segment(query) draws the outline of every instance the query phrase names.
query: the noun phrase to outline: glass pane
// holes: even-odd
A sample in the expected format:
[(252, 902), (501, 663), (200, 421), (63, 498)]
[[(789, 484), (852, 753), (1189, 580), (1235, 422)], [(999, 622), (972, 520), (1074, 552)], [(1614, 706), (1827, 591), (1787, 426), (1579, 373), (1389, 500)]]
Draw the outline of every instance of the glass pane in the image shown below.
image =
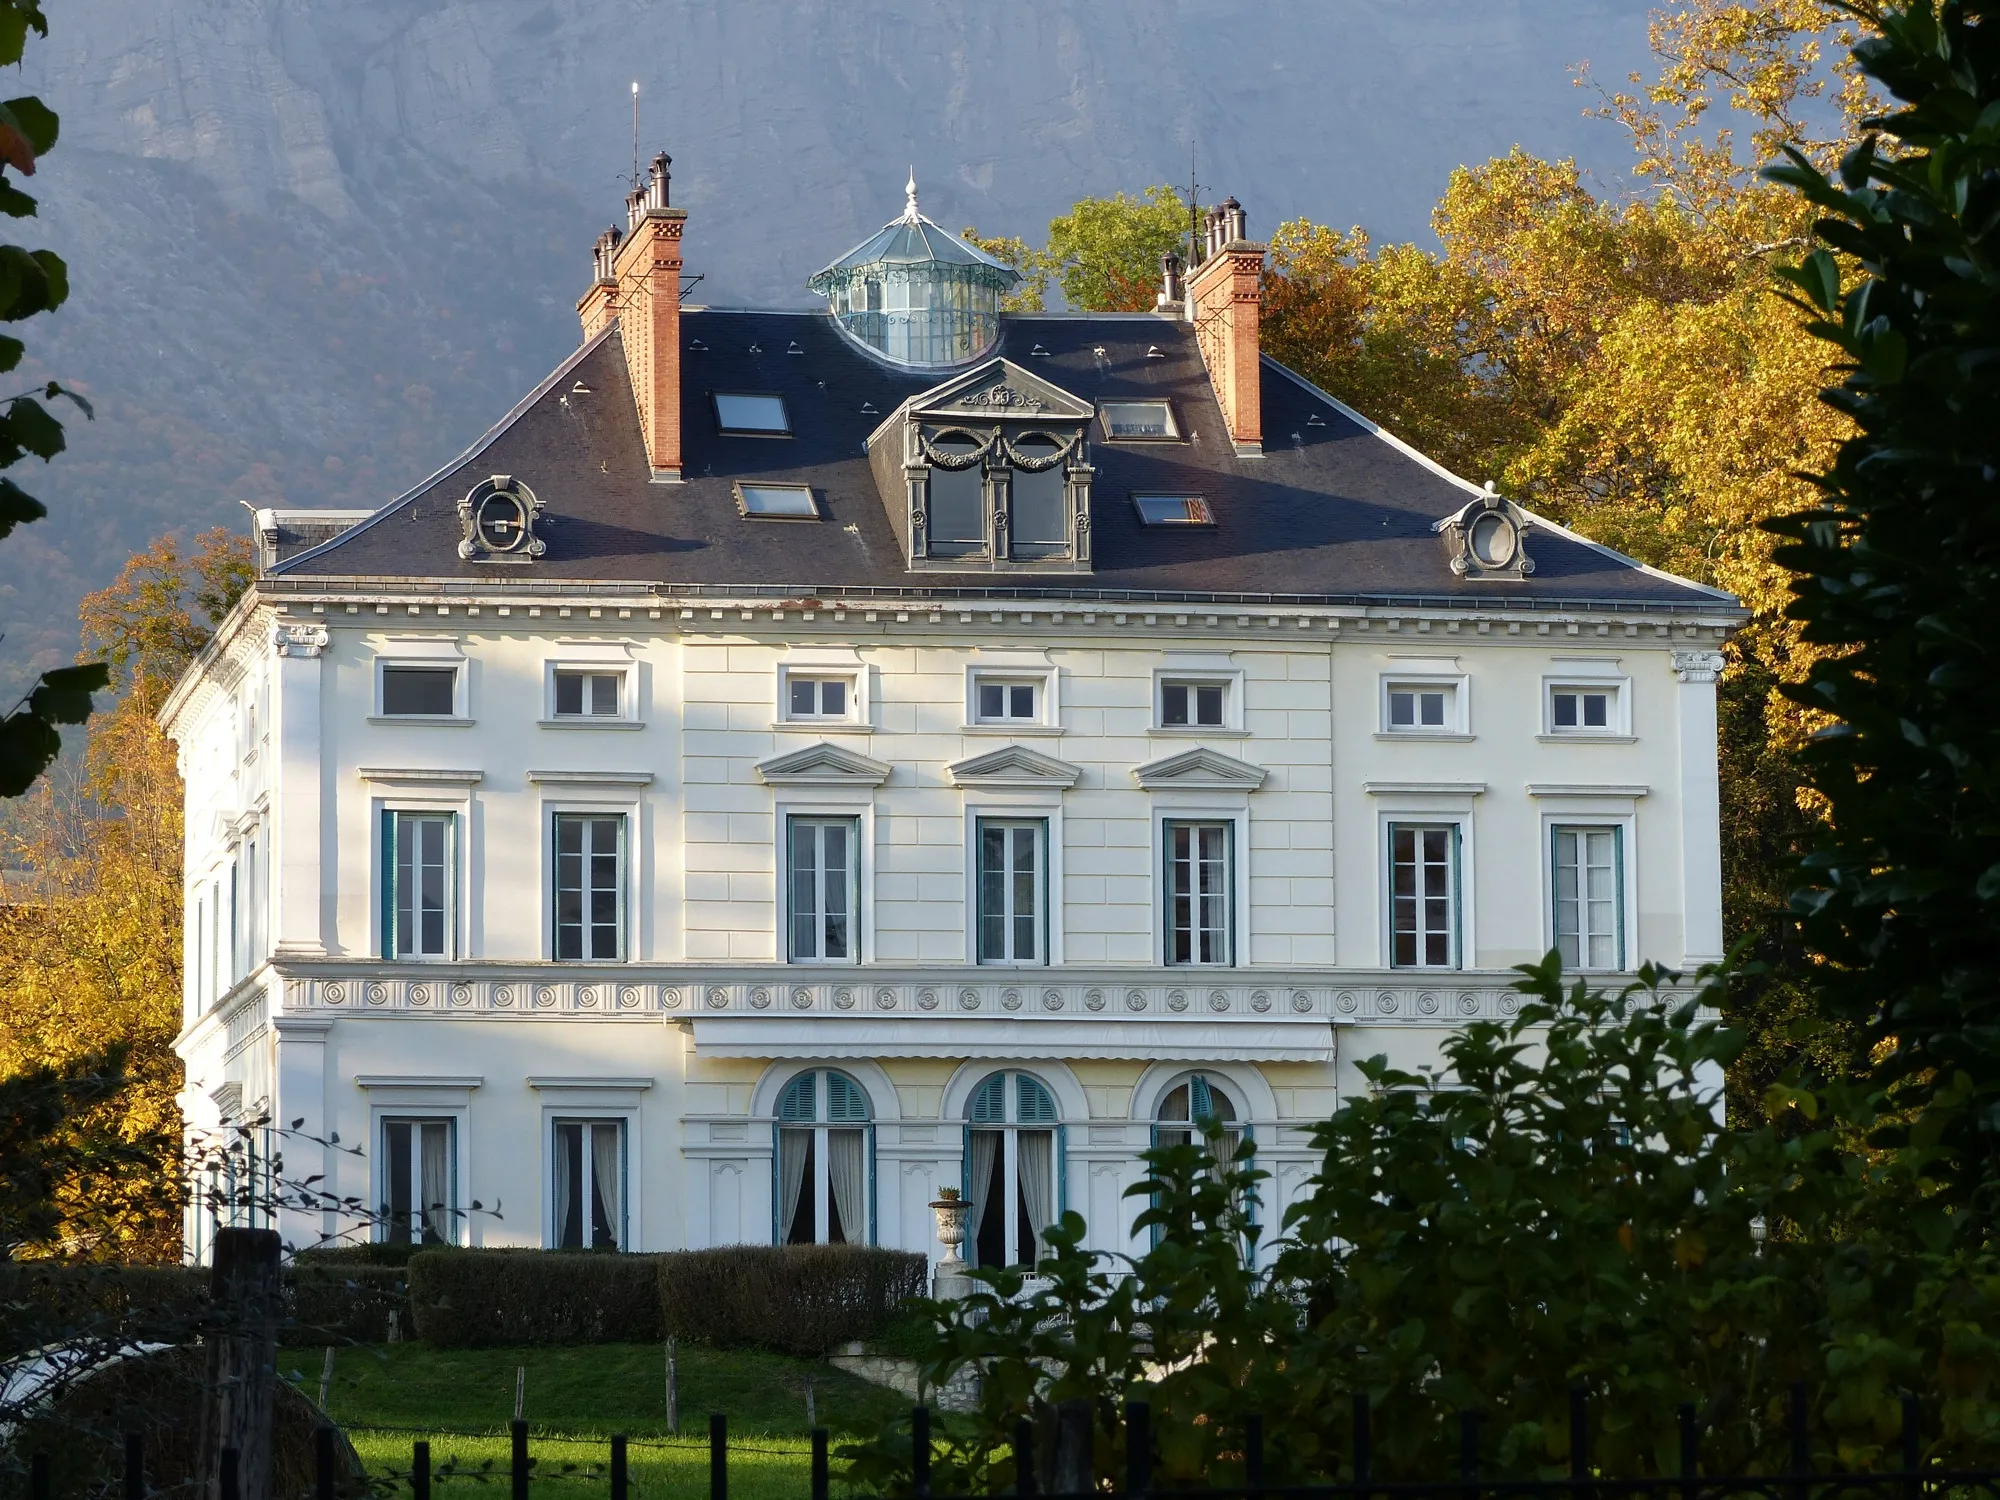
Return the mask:
[(382, 673), (382, 711), (385, 716), (448, 716), (454, 713), (454, 689), (456, 672), (454, 668), (384, 667)]
[(794, 715), (809, 716), (817, 713), (816, 694), (817, 683), (813, 678), (790, 678), (789, 687), (789, 712)]
[(1390, 723), (1392, 727), (1413, 727), (1415, 723), (1415, 694), (1408, 692), (1391, 692), (1389, 696), (1390, 708)]
[[(1012, 475), (1011, 519), (1013, 541), (1023, 545), (1060, 546), (1067, 542), (1064, 465), (1057, 464), (1045, 470), (1034, 472), (1015, 470)], [(1024, 443), (1023, 447), (1033, 456), (1040, 457), (1041, 453)], [(1053, 453), (1054, 444), (1041, 444), (1041, 448)]]
[(1168, 403), (1164, 401), (1133, 401), (1129, 402), (1104, 402), (1100, 408), (1106, 432), (1114, 439), (1145, 438), (1170, 438), (1178, 436)]
[(1220, 726), (1223, 721), (1223, 689), (1221, 685), (1204, 685), (1197, 688), (1196, 693), (1197, 710), (1196, 717), (1198, 724), (1205, 726)]
[(1556, 728), (1571, 728), (1576, 727), (1578, 720), (1577, 694), (1569, 693), (1555, 693), (1553, 697), (1552, 722)]
[(830, 717), (843, 717), (846, 713), (846, 682), (840, 679), (829, 679), (821, 682), (821, 714)]
[(1608, 700), (1605, 694), (1585, 694), (1583, 701), (1585, 727), (1602, 728), (1608, 724)]
[(1198, 496), (1134, 494), (1133, 499), (1143, 526), (1207, 526), (1213, 524), (1213, 514), (1206, 500)]
[(815, 518), (819, 514), (811, 488), (800, 486), (742, 484), (738, 486), (745, 515), (802, 518)]
[(1032, 685), (1013, 685), (1008, 688), (1009, 707), (1008, 716), (1015, 719), (1032, 719), (1035, 713), (1034, 702), (1034, 689)]
[(559, 715), (580, 715), (583, 711), (583, 675), (578, 673), (558, 672), (555, 679), (555, 712)]
[(830, 823), (822, 826), (821, 835), (824, 863), (822, 886), (825, 907), (823, 957), (830, 959), (845, 959), (849, 957), (848, 868), (848, 824)]
[(389, 1121), (384, 1124), (385, 1206), (388, 1212), (387, 1239), (390, 1244), (406, 1245), (411, 1243), (414, 1201), (411, 1167), (411, 1127), (407, 1121)]
[(986, 962), (1003, 961), (1005, 957), (1006, 913), (1005, 829), (998, 825), (982, 824), (980, 828), (979, 929), (979, 959)]
[(978, 716), (982, 719), (998, 719), (1003, 717), (1005, 699), (1003, 686), (996, 684), (980, 684), (978, 691)]
[(590, 713), (595, 716), (617, 716), (620, 680), (616, 673), (593, 674), (590, 679), (591, 697)]
[(795, 960), (818, 958), (815, 941), (817, 908), (816, 829), (811, 823), (795, 819), (790, 824), (789, 852), (792, 926), (791, 957)]
[(714, 396), (718, 424), (723, 430), (783, 434), (790, 432), (788, 419), (783, 399), (779, 396), (718, 393)]
[(1445, 694), (1440, 691), (1421, 694), (1421, 706), (1422, 724), (1427, 727), (1441, 727), (1445, 721)]
[[(929, 470), (929, 536), (933, 543), (963, 546), (983, 544), (985, 540), (984, 509), (984, 478), (980, 465), (976, 463), (967, 468), (954, 470), (932, 465)], [(942, 452), (958, 446), (970, 452), (971, 444), (934, 444)]]
[(1169, 684), (1162, 688), (1162, 723), (1168, 726), (1184, 726), (1189, 724), (1189, 689), (1185, 685)]

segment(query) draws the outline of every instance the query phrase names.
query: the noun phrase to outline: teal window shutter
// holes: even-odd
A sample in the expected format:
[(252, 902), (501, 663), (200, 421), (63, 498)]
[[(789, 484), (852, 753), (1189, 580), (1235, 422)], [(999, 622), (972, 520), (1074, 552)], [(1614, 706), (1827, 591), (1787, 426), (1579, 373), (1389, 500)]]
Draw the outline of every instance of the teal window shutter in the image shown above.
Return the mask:
[(381, 934), (382, 957), (393, 960), (397, 955), (397, 936), (395, 919), (396, 903), (395, 881), (397, 816), (393, 810), (383, 809), (381, 816)]

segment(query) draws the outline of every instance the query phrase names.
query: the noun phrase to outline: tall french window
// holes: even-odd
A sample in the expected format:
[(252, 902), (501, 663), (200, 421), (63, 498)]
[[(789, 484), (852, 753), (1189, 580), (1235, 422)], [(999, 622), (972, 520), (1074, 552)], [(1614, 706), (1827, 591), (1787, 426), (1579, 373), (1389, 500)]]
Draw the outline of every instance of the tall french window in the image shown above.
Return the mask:
[(383, 859), (384, 865), (383, 938), (384, 956), (397, 959), (450, 957), (454, 923), (452, 914), (453, 814), (389, 809), (383, 812)]
[(978, 961), (986, 964), (1037, 964), (1047, 962), (1046, 925), (1047, 885), (1045, 850), (1047, 823), (1043, 820), (1011, 820), (981, 819), (978, 823)]
[(554, 1248), (563, 1249), (620, 1249), (626, 1247), (627, 1193), (625, 1122), (621, 1119), (557, 1119), (553, 1122), (552, 1159), (552, 1211)]
[(789, 958), (794, 963), (843, 963), (857, 961), (854, 922), (857, 899), (857, 871), (858, 819), (848, 818), (791, 817), (787, 829)]
[(1390, 829), (1391, 961), (1396, 967), (1455, 967), (1458, 963), (1458, 833), (1456, 825), (1392, 824)]
[(964, 1167), (968, 1205), (966, 1259), (979, 1266), (1034, 1265), (1043, 1244), (1042, 1234), (1059, 1212), (1057, 1181), (1061, 1169), (1058, 1114), (1052, 1097), (1042, 1082), (1025, 1073), (1003, 1072), (991, 1074), (975, 1088), (967, 1110), (967, 1140)]
[(1232, 825), (1226, 821), (1168, 821), (1164, 825), (1166, 851), (1167, 963), (1177, 965), (1227, 965), (1233, 963)]
[(1621, 866), (1621, 828), (1609, 827), (1558, 827), (1553, 830), (1553, 900), (1555, 944), (1566, 967), (1613, 970), (1623, 968)]
[(786, 1086), (778, 1106), (774, 1239), (779, 1244), (866, 1243), (871, 1239), (872, 1164), (869, 1148), (870, 1113), (866, 1092), (848, 1075), (830, 1070), (801, 1073)]
[(555, 867), (554, 874), (554, 949), (557, 960), (616, 960), (623, 956), (625, 840), (625, 816), (621, 814), (556, 814), (554, 818)]
[(383, 1199), (381, 1206), (384, 1240), (394, 1245), (436, 1245), (457, 1243), (454, 1140), (455, 1120), (448, 1118), (389, 1118), (382, 1121)]

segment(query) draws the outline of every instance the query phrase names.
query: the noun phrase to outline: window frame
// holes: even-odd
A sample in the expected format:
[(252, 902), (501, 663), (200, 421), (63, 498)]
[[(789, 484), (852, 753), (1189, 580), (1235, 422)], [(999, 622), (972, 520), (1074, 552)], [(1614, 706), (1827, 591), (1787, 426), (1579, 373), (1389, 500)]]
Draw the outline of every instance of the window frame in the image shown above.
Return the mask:
[[(1545, 676), (1542, 681), (1542, 739), (1566, 741), (1621, 741), (1631, 739), (1631, 724), (1629, 680), (1623, 677), (1602, 677), (1573, 673)], [(1555, 697), (1564, 693), (1605, 693), (1609, 699), (1606, 725), (1602, 727), (1558, 726), (1555, 716)]]
[[(1383, 856), (1380, 868), (1382, 898), (1385, 968), (1410, 972), (1454, 972), (1466, 968), (1467, 928), (1466, 827), (1464, 818), (1448, 813), (1409, 812), (1387, 813), (1384, 818)], [(1418, 833), (1446, 829), (1450, 838), (1448, 902), (1450, 907), (1449, 955), (1443, 964), (1428, 963), (1420, 957), (1410, 963), (1397, 961), (1396, 938), (1395, 840), (1399, 829)], [(1420, 926), (1416, 931), (1419, 956), (1427, 930)], [(1420, 890), (1415, 897), (1420, 909), (1426, 898)]]
[[(1172, 400), (1164, 397), (1143, 396), (1099, 399), (1095, 404), (1094, 423), (1105, 442), (1121, 443), (1184, 444), (1188, 440)], [(1167, 431), (1161, 434), (1114, 434), (1106, 409), (1115, 406), (1156, 406), (1165, 411)]]
[[(1128, 497), (1138, 524), (1142, 529), (1168, 532), (1214, 530), (1218, 524), (1213, 505), (1204, 493), (1187, 493), (1162, 490), (1128, 491)], [(1142, 501), (1163, 500), (1196, 504), (1202, 509), (1204, 519), (1160, 520), (1148, 518)]]
[[(989, 968), (1041, 968), (1051, 963), (1052, 820), (1048, 813), (1037, 810), (988, 806), (971, 811), (972, 834), (968, 857), (972, 872), (972, 943), (974, 963)], [(984, 941), (986, 920), (984, 851), (987, 826), (1008, 829), (1028, 828), (1033, 831), (1036, 868), (1033, 888), (1036, 905), (1032, 921), (1039, 953), (1030, 959), (1016, 956), (993, 958), (985, 956)], [(1019, 920), (1019, 912), (1002, 914), (1003, 931), (1009, 940), (1002, 946), (1011, 947), (1011, 925)], [(1004, 877), (1011, 885), (1014, 875), (1010, 870)]]
[[(1003, 662), (990, 662), (967, 666), (964, 730), (984, 734), (1060, 734), (1060, 713), (1057, 698), (1058, 672), (1054, 666), (1041, 661), (1030, 664), (1011, 665)], [(980, 687), (996, 683), (1007, 685), (1033, 685), (1036, 693), (1036, 713), (1030, 718), (984, 718), (979, 711)]]
[[(863, 669), (857, 666), (830, 666), (779, 664), (778, 680), (777, 723), (813, 727), (852, 725), (865, 722), (861, 710)], [(846, 685), (847, 704), (845, 712), (839, 715), (797, 714), (792, 705), (792, 689), (794, 682), (802, 679), (821, 683), (837, 680)]]
[[(783, 1236), (781, 1166), (782, 1132), (811, 1130), (814, 1134), (812, 1165), (815, 1206), (815, 1222), (811, 1244), (829, 1244), (832, 1204), (828, 1146), (830, 1133), (835, 1130), (860, 1130), (864, 1139), (864, 1170), (863, 1193), (868, 1207), (863, 1238), (844, 1236), (843, 1243), (874, 1245), (879, 1242), (879, 1208), (877, 1199), (876, 1110), (874, 1098), (858, 1077), (847, 1068), (817, 1064), (797, 1069), (777, 1086), (772, 1105), (772, 1244), (777, 1245), (793, 1242)], [(864, 1121), (830, 1121), (825, 1075), (839, 1073), (859, 1094), (868, 1110)], [(784, 1101), (801, 1077), (813, 1076), (813, 1120), (788, 1119), (781, 1113)]]
[[(1551, 947), (1561, 950), (1561, 904), (1557, 886), (1560, 870), (1558, 852), (1562, 835), (1610, 834), (1612, 841), (1611, 870), (1614, 886), (1611, 904), (1613, 915), (1613, 963), (1609, 966), (1588, 963), (1585, 946), (1591, 936), (1579, 924), (1576, 961), (1564, 958), (1565, 967), (1576, 972), (1605, 974), (1627, 972), (1628, 936), (1627, 892), (1629, 823), (1625, 820), (1552, 815), (1545, 818), (1545, 894), (1548, 911), (1547, 936)], [(1580, 917), (1590, 903), (1580, 890), (1577, 902)]]
[[(975, 1131), (992, 1131), (1002, 1135), (996, 1161), (1002, 1176), (1003, 1237), (1008, 1249), (1007, 1265), (1023, 1265), (1018, 1259), (1020, 1182), (1019, 1175), (1019, 1132), (1046, 1130), (1051, 1137), (1051, 1224), (1059, 1221), (1067, 1206), (1067, 1133), (1060, 1093), (1045, 1076), (1030, 1069), (1004, 1065), (982, 1071), (966, 1092), (957, 1114), (962, 1129), (960, 1193), (969, 1210), (975, 1200), (971, 1180), (972, 1138)], [(1054, 1118), (1050, 1122), (1020, 1121), (1019, 1097), (1021, 1077), (1031, 1079), (1049, 1101)], [(996, 1074), (1002, 1077), (1002, 1120), (974, 1122), (973, 1111), (982, 1091)], [(977, 1243), (969, 1222), (964, 1257), (970, 1264), (978, 1264)], [(1041, 1258), (1042, 1239), (1038, 1231), (1034, 1248), (1037, 1261)], [(1032, 1274), (1032, 1262), (1025, 1267)]]
[[(1245, 673), (1241, 667), (1227, 666), (1178, 665), (1171, 661), (1153, 669), (1150, 734), (1176, 737), (1239, 736), (1244, 734), (1244, 707)], [(1168, 687), (1183, 686), (1220, 686), (1223, 690), (1223, 713), (1220, 725), (1169, 725), (1165, 717), (1165, 695)]]
[[(457, 808), (394, 801), (377, 803), (377, 952), (384, 963), (449, 963), (460, 957), (462, 834)], [(404, 954), (397, 951), (397, 871), (401, 863), (400, 831), (404, 818), (442, 821), (445, 825), (443, 951), (436, 953), (413, 952)]]
[[(548, 678), (548, 697), (546, 718), (569, 723), (601, 723), (625, 721), (631, 718), (631, 671), (627, 668), (606, 664), (550, 663)], [(561, 682), (566, 677), (596, 678), (607, 677), (614, 681), (616, 690), (615, 708), (611, 714), (599, 714), (587, 708), (577, 713), (566, 713), (560, 708)]]
[[(715, 423), (716, 434), (720, 436), (771, 439), (791, 439), (797, 430), (790, 420), (789, 406), (784, 393), (770, 390), (711, 389), (707, 393), (711, 415)], [(746, 398), (776, 400), (786, 425), (782, 430), (771, 428), (741, 428), (729, 426), (722, 415), (722, 398)]]
[[(632, 1226), (637, 1217), (632, 1189), (638, 1175), (634, 1169), (635, 1114), (629, 1110), (607, 1109), (580, 1103), (573, 1107), (544, 1105), (545, 1245), (550, 1250), (561, 1250), (561, 1206), (556, 1200), (558, 1132), (563, 1125), (616, 1126), (619, 1134), (621, 1183), (620, 1200), (620, 1223), (614, 1230), (613, 1253), (635, 1253)], [(590, 1176), (579, 1188), (583, 1217), (581, 1250), (603, 1249), (588, 1242), (595, 1237), (587, 1188), (595, 1179), (594, 1152), (588, 1137), (580, 1141), (581, 1164)]]
[[(1246, 887), (1241, 865), (1242, 820), (1240, 815), (1179, 808), (1157, 812), (1159, 892), (1157, 902), (1161, 938), (1158, 950), (1162, 966), (1171, 969), (1219, 969), (1240, 967), (1245, 934), (1241, 931), (1240, 892)], [(1223, 930), (1227, 954), (1222, 960), (1175, 959), (1174, 885), (1174, 832), (1177, 827), (1196, 828), (1219, 825), (1224, 831), (1225, 886), (1221, 900), (1228, 923)], [(1196, 945), (1194, 939), (1199, 927), (1190, 927), (1191, 953)], [(1191, 891), (1188, 900), (1199, 900), (1199, 895)]]
[[(545, 950), (550, 962), (599, 966), (631, 962), (637, 946), (632, 928), (634, 910), (633, 881), (636, 810), (631, 804), (599, 805), (565, 802), (544, 804), (543, 823), (546, 853), (544, 884), (545, 917), (543, 923)], [(614, 957), (560, 957), (560, 828), (562, 820), (571, 818), (614, 818), (619, 820), (619, 845), (617, 853), (618, 951)], [(593, 924), (585, 920), (582, 925), (586, 933)]]
[[(1466, 740), (1473, 737), (1470, 730), (1469, 675), (1461, 673), (1401, 672), (1392, 670), (1380, 673), (1378, 680), (1378, 726), (1375, 738), (1401, 740)], [(1438, 727), (1394, 725), (1392, 715), (1392, 694), (1403, 692), (1420, 693), (1440, 690), (1446, 692), (1445, 723)]]
[[(819, 967), (849, 967), (862, 962), (861, 925), (861, 852), (864, 822), (857, 811), (817, 812), (787, 810), (780, 813), (782, 894), (779, 902), (782, 927), (780, 949), (789, 965)], [(850, 838), (845, 883), (849, 955), (845, 957), (800, 956), (795, 946), (797, 912), (794, 903), (793, 829), (800, 824), (823, 826), (837, 823), (846, 827)], [(815, 888), (824, 886), (823, 871), (815, 867)], [(815, 841), (823, 855), (824, 839)]]
[[(390, 1184), (385, 1175), (392, 1163), (388, 1137), (391, 1125), (418, 1126), (442, 1123), (447, 1129), (447, 1157), (449, 1180), (445, 1209), (447, 1231), (434, 1242), (450, 1247), (465, 1244), (466, 1215), (460, 1210), (461, 1192), (459, 1133), (463, 1122), (461, 1113), (420, 1107), (386, 1108), (378, 1106), (374, 1111), (374, 1139), (378, 1151), (375, 1202), (381, 1216), (375, 1226), (374, 1240), (378, 1243), (396, 1243)], [(421, 1150), (421, 1139), (412, 1139), (412, 1182), (414, 1186)], [(412, 1237), (405, 1242), (423, 1248), (432, 1242), (417, 1235), (412, 1224)]]
[[(732, 483), (732, 493), (739, 516), (746, 520), (763, 523), (815, 523), (826, 519), (818, 491), (811, 485), (771, 482), (747, 482), (738, 479)], [(749, 503), (748, 492), (753, 490), (790, 492), (804, 495), (807, 508), (805, 514), (754, 510)]]

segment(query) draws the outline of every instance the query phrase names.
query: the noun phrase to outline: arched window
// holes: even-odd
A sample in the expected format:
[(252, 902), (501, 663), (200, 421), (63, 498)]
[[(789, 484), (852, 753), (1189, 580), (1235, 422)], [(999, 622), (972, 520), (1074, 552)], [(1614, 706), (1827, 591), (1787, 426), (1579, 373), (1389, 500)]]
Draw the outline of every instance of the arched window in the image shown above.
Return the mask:
[(964, 1168), (968, 1214), (966, 1257), (971, 1264), (984, 1266), (1033, 1265), (1044, 1248), (1042, 1233), (1059, 1213), (1059, 1184), (1062, 1167), (1061, 1131), (1054, 1099), (1042, 1082), (1025, 1073), (996, 1072), (975, 1088), (967, 1109), (967, 1138)]
[(1172, 1088), (1161, 1099), (1154, 1132), (1156, 1146), (1206, 1142), (1206, 1128), (1211, 1121), (1222, 1127), (1221, 1146), (1223, 1166), (1234, 1159), (1248, 1131), (1231, 1097), (1206, 1076), (1196, 1072)]
[(800, 1073), (785, 1088), (779, 1100), (776, 1133), (774, 1243), (868, 1243), (872, 1240), (873, 1196), (870, 1109), (865, 1091), (849, 1076), (828, 1069)]

